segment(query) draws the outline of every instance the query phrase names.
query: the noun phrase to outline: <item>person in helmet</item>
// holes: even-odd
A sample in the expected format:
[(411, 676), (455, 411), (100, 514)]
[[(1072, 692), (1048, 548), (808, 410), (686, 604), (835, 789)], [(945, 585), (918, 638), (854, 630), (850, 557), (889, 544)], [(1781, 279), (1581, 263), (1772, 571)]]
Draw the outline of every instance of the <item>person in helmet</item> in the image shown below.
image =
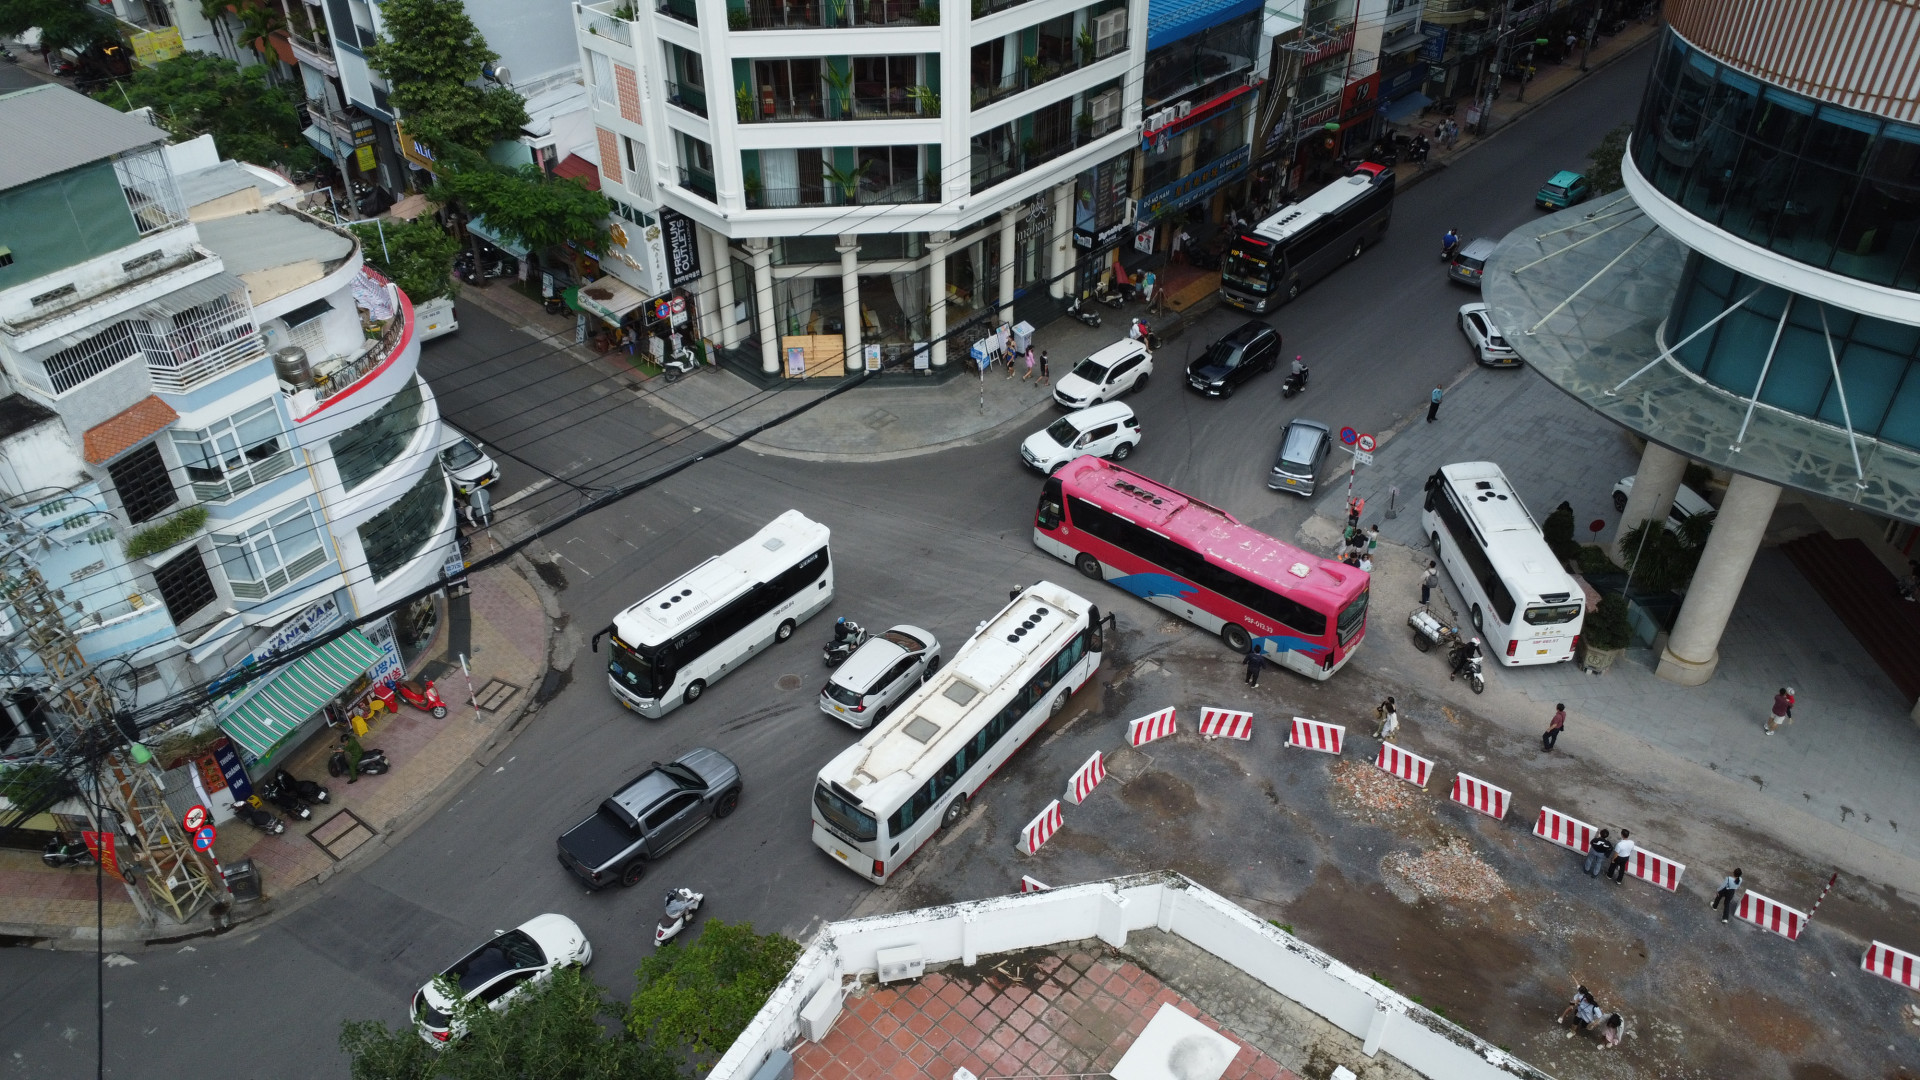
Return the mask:
[(1480, 640), (1477, 636), (1471, 638), (1466, 642), (1455, 647), (1453, 655), (1452, 675), (1457, 677), (1465, 670), (1469, 662), (1481, 656)]
[(857, 627), (845, 617), (839, 617), (836, 621), (834, 632), (836, 642), (845, 641), (854, 636)]
[(1456, 228), (1449, 228), (1443, 236), (1443, 249), (1441, 254), (1443, 259), (1451, 256), (1460, 244), (1460, 238)]

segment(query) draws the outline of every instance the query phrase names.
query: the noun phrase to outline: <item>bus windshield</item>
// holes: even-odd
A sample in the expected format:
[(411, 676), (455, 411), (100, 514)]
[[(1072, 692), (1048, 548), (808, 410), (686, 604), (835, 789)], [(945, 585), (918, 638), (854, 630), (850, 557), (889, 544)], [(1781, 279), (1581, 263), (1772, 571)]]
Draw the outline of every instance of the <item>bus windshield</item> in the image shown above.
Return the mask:
[(1269, 278), (1270, 262), (1237, 247), (1230, 251), (1222, 266), (1222, 282), (1257, 293), (1268, 292), (1271, 286)]
[(831, 826), (850, 840), (869, 843), (877, 838), (877, 822), (874, 816), (836, 794), (826, 784), (817, 784), (814, 803)]
[(641, 697), (653, 697), (657, 695), (655, 680), (655, 664), (649, 656), (628, 646), (616, 637), (610, 640), (609, 659), (609, 674), (630, 692)]

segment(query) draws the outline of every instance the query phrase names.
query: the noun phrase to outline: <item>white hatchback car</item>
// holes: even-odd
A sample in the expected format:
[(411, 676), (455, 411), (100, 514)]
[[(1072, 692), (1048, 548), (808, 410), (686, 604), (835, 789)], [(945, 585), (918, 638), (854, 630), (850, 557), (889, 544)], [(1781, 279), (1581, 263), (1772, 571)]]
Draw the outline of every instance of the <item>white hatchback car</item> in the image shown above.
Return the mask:
[(1023, 462), (1029, 467), (1049, 475), (1080, 456), (1095, 455), (1121, 461), (1130, 456), (1141, 438), (1141, 426), (1130, 407), (1120, 402), (1106, 402), (1059, 417), (1046, 428), (1029, 436), (1022, 444), (1020, 451)]
[[(547, 980), (557, 968), (571, 964), (588, 965), (594, 952), (579, 926), (567, 916), (548, 913), (536, 917), (482, 945), (441, 974), (461, 992), (463, 1000), (482, 1002), (495, 1011), (503, 1011), (530, 985)], [(436, 1050), (464, 1033), (454, 1002), (443, 995), (437, 979), (415, 992), (411, 1011), (419, 1035)]]
[(1476, 358), (1482, 364), (1498, 367), (1521, 367), (1522, 361), (1492, 320), (1488, 306), (1483, 303), (1471, 303), (1459, 307), (1459, 321), (1463, 332), (1476, 352)]
[(1105, 347), (1082, 360), (1055, 384), (1054, 399), (1057, 404), (1070, 409), (1078, 409), (1145, 389), (1152, 371), (1152, 353), (1143, 342), (1127, 339)]
[(836, 668), (820, 695), (820, 709), (828, 716), (863, 730), (887, 715), (895, 704), (939, 669), (941, 645), (929, 631), (903, 623), (867, 640)]

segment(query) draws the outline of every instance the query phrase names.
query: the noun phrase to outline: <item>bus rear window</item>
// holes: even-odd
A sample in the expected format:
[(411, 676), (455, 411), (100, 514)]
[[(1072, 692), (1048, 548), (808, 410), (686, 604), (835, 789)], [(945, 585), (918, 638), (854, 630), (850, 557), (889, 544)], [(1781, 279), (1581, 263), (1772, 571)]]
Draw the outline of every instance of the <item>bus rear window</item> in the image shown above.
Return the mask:
[(1370, 596), (1370, 589), (1362, 592), (1343, 608), (1338, 617), (1338, 627), (1341, 646), (1347, 645), (1358, 634), (1364, 623)]
[(831, 827), (848, 839), (858, 842), (870, 842), (877, 838), (877, 822), (875, 818), (854, 804), (840, 797), (823, 784), (817, 784), (814, 799), (816, 806)]
[(1526, 609), (1524, 615), (1525, 622), (1535, 626), (1558, 625), (1567, 623), (1579, 618), (1582, 612), (1582, 606), (1578, 604), (1532, 606)]

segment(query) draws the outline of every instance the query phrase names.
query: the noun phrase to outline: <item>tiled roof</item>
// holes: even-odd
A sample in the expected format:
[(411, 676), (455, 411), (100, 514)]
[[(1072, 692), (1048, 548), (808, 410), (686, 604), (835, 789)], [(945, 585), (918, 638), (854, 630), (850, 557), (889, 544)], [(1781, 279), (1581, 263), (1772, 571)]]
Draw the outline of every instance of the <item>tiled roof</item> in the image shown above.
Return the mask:
[(552, 169), (555, 177), (577, 179), (588, 188), (596, 191), (600, 189), (599, 167), (576, 154), (570, 154)]
[(84, 437), (84, 455), (89, 464), (101, 465), (164, 429), (179, 419), (178, 414), (160, 398), (151, 395), (104, 422), (86, 431)]

